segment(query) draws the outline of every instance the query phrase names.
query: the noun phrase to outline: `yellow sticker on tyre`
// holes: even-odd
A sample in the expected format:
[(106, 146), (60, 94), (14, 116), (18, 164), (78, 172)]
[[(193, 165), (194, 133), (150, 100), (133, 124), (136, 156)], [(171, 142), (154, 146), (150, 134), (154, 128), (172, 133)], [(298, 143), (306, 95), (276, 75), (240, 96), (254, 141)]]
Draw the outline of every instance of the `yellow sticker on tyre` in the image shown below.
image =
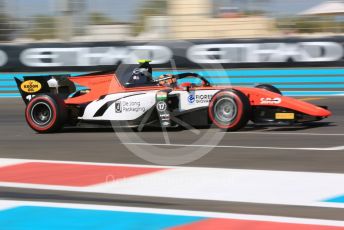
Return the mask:
[(20, 87), (22, 91), (26, 92), (27, 93), (34, 93), (39, 91), (40, 89), (41, 91), (42, 86), (40, 82), (33, 80), (28, 80), (24, 82), (23, 82)]
[(294, 119), (295, 117), (294, 113), (276, 113), (275, 115), (275, 119), (279, 119), (284, 120)]

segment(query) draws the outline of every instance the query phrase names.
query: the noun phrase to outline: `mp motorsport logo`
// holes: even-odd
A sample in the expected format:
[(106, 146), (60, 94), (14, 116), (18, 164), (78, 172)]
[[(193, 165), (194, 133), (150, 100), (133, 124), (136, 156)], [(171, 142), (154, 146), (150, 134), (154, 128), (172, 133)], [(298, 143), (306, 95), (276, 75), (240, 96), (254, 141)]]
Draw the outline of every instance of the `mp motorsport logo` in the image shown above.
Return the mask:
[(195, 96), (192, 94), (190, 94), (187, 99), (188, 99), (188, 102), (192, 104), (193, 103), (195, 102)]

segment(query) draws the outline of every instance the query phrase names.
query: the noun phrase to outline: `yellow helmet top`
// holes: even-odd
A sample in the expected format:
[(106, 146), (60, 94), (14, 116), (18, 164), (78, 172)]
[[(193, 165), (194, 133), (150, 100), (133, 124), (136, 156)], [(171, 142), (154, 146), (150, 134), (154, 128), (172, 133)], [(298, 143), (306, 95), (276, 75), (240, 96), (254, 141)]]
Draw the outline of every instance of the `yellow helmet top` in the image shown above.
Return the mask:
[(141, 64), (148, 63), (152, 62), (152, 60), (146, 59), (142, 59), (138, 60), (138, 63)]

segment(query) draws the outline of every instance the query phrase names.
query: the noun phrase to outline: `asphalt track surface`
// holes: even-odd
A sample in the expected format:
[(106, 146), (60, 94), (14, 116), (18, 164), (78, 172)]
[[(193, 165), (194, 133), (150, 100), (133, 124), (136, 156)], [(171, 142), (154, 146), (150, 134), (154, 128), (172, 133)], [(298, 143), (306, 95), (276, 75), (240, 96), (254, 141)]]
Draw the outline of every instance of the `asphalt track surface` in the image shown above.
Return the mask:
[[(217, 147), (211, 149), (209, 153), (203, 157), (184, 166), (199, 166), (203, 167), (295, 171), (344, 173), (344, 148), (339, 147), (344, 145), (344, 102), (342, 97), (330, 97), (326, 98), (308, 98), (313, 103), (321, 105), (328, 105), (334, 115), (324, 121), (305, 126), (285, 127), (257, 127), (250, 125), (239, 132), (224, 134)], [(0, 100), (0, 158), (14, 158), (48, 160), (142, 164), (152, 164), (131, 153), (111, 129), (87, 128), (78, 128), (66, 129), (56, 134), (37, 134), (27, 126), (24, 116), (24, 103), (18, 98)], [(27, 189), (0, 187), (0, 197), (5, 199), (64, 202), (163, 208), (223, 212), (302, 217), (338, 220), (344, 220), (344, 210), (339, 208), (330, 208), (263, 204), (165, 198), (74, 192), (37, 189)], [(201, 129), (198, 135), (186, 130), (169, 130), (168, 135), (171, 144), (163, 147), (170, 148), (175, 148), (174, 144), (183, 145), (189, 145), (200, 135), (210, 130)], [(167, 144), (160, 130), (150, 129), (137, 134), (149, 144)], [(211, 129), (210, 132), (218, 133), (218, 129)], [(202, 148), (207, 146), (197, 146)]]

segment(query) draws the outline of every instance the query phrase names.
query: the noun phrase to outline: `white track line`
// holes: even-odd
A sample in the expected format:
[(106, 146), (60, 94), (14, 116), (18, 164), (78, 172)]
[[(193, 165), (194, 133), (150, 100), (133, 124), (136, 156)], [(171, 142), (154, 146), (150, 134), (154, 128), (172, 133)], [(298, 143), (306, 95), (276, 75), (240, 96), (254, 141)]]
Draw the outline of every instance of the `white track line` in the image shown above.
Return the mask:
[(337, 151), (344, 150), (344, 146), (321, 147), (315, 148), (317, 147), (284, 147), (264, 146), (246, 146), (226, 145), (205, 145), (185, 144), (176, 144), (156, 143), (140, 143), (138, 142), (134, 143), (128, 142), (130, 143), (123, 143), (124, 145), (128, 145), (149, 146), (165, 146), (186, 147), (190, 147), (211, 148), (228, 148), (249, 149), (260, 149), (281, 150), (292, 150), (313, 151)]
[(184, 210), (164, 209), (150, 208), (134, 207), (114, 206), (98, 205), (84, 204), (62, 203), (44, 202), (22, 201), (4, 200), (0, 200), (0, 204), (3, 204), (8, 207), (15, 206), (23, 206), (21, 205), (29, 206), (52, 207), (81, 209), (96, 210), (118, 211), (123, 212), (139, 212), (144, 213), (172, 215), (194, 216), (199, 217), (214, 218), (235, 219), (240, 220), (263, 221), (276, 222), (283, 223), (306, 224), (314, 225), (333, 226), (344, 226), (344, 221), (317, 219), (290, 217), (258, 215), (243, 214), (223, 213), (218, 212), (196, 211)]
[(0, 167), (2, 167), (10, 165), (22, 163), (23, 161), (22, 159), (18, 159), (4, 158), (0, 158)]
[(5, 209), (15, 208), (17, 205), (18, 207), (18, 205), (17, 201), (11, 202), (13, 201), (4, 201), (0, 199), (0, 213), (1, 215), (1, 210), (7, 210)]
[(244, 132), (246, 131), (242, 131), (240, 132), (223, 132), (221, 133), (230, 134), (256, 134), (261, 135), (259, 134), (266, 135), (301, 135), (318, 136), (344, 136), (344, 133), (338, 133), (340, 134), (332, 133), (316, 133), (292, 132), (280, 132), (272, 131), (260, 132), (250, 131)]

